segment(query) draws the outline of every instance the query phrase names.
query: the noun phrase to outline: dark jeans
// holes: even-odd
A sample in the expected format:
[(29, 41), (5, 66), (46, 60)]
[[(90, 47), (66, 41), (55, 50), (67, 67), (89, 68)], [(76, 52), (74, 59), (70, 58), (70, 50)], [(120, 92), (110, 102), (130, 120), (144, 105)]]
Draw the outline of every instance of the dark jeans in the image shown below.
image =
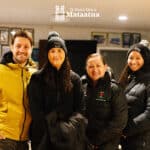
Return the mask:
[(5, 140), (0, 140), (0, 150), (29, 150), (28, 144), (27, 141), (23, 142), (21, 141), (17, 141), (9, 139), (3, 139)]

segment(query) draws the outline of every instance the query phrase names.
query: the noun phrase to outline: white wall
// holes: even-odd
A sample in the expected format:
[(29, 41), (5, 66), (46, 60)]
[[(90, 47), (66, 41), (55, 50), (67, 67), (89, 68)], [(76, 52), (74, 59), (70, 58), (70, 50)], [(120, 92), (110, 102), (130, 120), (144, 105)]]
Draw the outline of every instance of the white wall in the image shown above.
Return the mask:
[(38, 43), (40, 39), (47, 39), (48, 34), (49, 32), (54, 30), (60, 33), (64, 39), (87, 39), (85, 40), (91, 39), (91, 32), (123, 32), (140, 32), (142, 36), (142, 39), (148, 39), (146, 40), (150, 41), (150, 31), (148, 32), (149, 31), (134, 30), (136, 31), (130, 30), (108, 29), (94, 28), (80, 27), (60, 26), (56, 26), (38, 25), (25, 25), (7, 24), (3, 24), (0, 26), (13, 27), (31, 28), (34, 28), (35, 36), (34, 34), (35, 40), (34, 38), (35, 43), (35, 47), (38, 47)]

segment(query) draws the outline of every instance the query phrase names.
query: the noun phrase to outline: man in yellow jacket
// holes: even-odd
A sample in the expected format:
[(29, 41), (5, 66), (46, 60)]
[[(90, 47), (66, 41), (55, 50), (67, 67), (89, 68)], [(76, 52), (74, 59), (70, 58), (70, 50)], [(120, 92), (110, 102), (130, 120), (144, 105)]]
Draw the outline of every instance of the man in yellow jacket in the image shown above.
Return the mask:
[(28, 101), (26, 93), (26, 88), (30, 78), (31, 74), (29, 63), (29, 59), (31, 55), (32, 51), (32, 47), (33, 43), (32, 39), (28, 33), (24, 31), (18, 31), (12, 38), (11, 45), (10, 47), (11, 51), (5, 54), (4, 55), (1, 61), (0, 66), (0, 150), (28, 150), (28, 146), (27, 142), (29, 137), (28, 138), (29, 129), (31, 121), (31, 118)]

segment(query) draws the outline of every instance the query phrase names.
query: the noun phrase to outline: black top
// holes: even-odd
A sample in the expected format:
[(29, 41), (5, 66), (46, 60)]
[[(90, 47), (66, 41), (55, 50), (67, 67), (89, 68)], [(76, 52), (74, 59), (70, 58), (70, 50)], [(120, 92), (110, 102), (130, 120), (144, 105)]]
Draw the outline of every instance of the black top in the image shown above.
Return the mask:
[[(28, 89), (29, 102), (31, 111), (32, 119), (33, 119), (31, 131), (31, 139), (32, 143), (35, 143), (36, 147), (41, 141), (45, 132), (47, 132), (47, 128), (46, 128), (50, 121), (51, 126), (53, 121), (54, 123), (56, 118), (57, 118), (57, 120), (69, 122), (70, 117), (75, 113), (81, 111), (82, 105), (83, 92), (82, 90), (81, 83), (80, 79), (78, 75), (72, 71), (70, 73), (70, 78), (72, 86), (71, 92), (65, 93), (63, 88), (61, 85), (60, 81), (60, 77), (62, 74), (54, 68), (50, 68), (52, 69), (49, 72), (50, 79), (49, 77), (48, 79), (44, 69), (37, 72), (32, 75)], [(50, 146), (47, 146), (47, 149), (50, 149)], [(53, 114), (55, 115), (50, 115)], [(61, 135), (56, 135), (59, 136)]]
[(106, 71), (104, 78), (100, 79), (95, 87), (92, 85), (92, 81), (88, 78), (87, 83), (84, 84), (84, 91), (86, 103), (86, 115), (88, 119), (88, 123), (87, 134), (89, 139), (91, 143), (97, 145), (101, 145), (110, 141), (121, 136), (122, 131), (126, 124), (127, 120), (127, 106), (125, 100), (121, 98), (120, 89), (118, 85), (115, 81), (111, 81), (109, 76), (107, 72)]

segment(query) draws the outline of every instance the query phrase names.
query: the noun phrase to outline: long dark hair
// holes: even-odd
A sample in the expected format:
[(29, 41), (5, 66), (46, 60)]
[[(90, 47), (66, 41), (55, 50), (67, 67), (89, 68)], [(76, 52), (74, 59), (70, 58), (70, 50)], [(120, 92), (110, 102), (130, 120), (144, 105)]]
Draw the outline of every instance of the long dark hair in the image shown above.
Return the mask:
[(42, 70), (44, 77), (48, 85), (49, 83), (51, 88), (52, 86), (52, 89), (55, 85), (55, 81), (54, 79), (56, 75), (56, 71), (59, 75), (59, 82), (61, 90), (65, 92), (65, 93), (70, 92), (72, 88), (71, 77), (70, 78), (71, 74), (70, 76), (71, 68), (70, 63), (68, 57), (69, 56), (65, 56), (65, 59), (60, 69), (59, 70), (58, 72), (57, 69), (53, 67), (49, 61), (47, 59), (47, 61)]
[(125, 86), (129, 83), (132, 76), (134, 75), (134, 76), (138, 74), (139, 73), (146, 74), (144, 73), (150, 72), (149, 66), (150, 64), (150, 50), (142, 44), (137, 43), (137, 44), (132, 45), (127, 54), (127, 60), (129, 55), (132, 51), (136, 51), (139, 52), (144, 60), (144, 64), (139, 70), (135, 71), (135, 72), (130, 69), (128, 65), (129, 64), (126, 64), (120, 76), (119, 81), (120, 85)]
[(122, 72), (121, 73), (121, 74), (119, 78), (118, 83), (123, 87), (124, 87), (128, 84), (129, 80), (129, 69), (128, 64), (126, 64)]

